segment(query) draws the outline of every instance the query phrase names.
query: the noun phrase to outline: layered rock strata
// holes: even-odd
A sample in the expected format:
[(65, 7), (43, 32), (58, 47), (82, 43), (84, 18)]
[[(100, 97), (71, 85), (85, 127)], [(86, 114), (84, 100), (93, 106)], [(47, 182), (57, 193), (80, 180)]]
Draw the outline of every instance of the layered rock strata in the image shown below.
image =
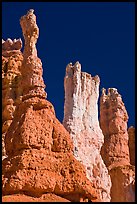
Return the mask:
[(130, 161), (131, 165), (134, 165), (135, 167), (135, 128), (132, 126), (128, 128), (129, 141), (128, 142), (129, 147)]
[(75, 158), (81, 162), (85, 166), (88, 179), (93, 183), (98, 192), (100, 201), (110, 201), (110, 194), (111, 182), (109, 174), (108, 176), (108, 171), (101, 157), (100, 152), (102, 145), (104, 141), (104, 137), (100, 128), (98, 120), (98, 108), (97, 103), (99, 95), (99, 88), (100, 80), (98, 76), (93, 77), (89, 74), (85, 72), (81, 72), (81, 64), (78, 62), (76, 62), (73, 67), (72, 63), (68, 64), (66, 68), (66, 73), (64, 81), (65, 93), (64, 115), (63, 124), (70, 134), (74, 144), (73, 151)]
[(100, 125), (104, 135), (104, 143), (101, 151), (102, 157), (104, 161), (108, 168), (112, 183), (111, 194), (111, 202), (128, 202), (135, 201), (135, 193), (134, 189), (135, 181), (135, 168), (130, 163), (129, 151), (128, 140), (127, 123), (128, 119), (128, 115), (121, 96), (117, 91), (117, 89), (113, 88), (109, 88), (107, 93), (106, 95), (106, 91), (103, 87), (102, 94), (102, 95), (100, 99)]
[(18, 82), (20, 81), (20, 75), (21, 77), (20, 68), (21, 67), (23, 58), (22, 54), (20, 50), (22, 46), (22, 43), (21, 39), (18, 40), (14, 39), (13, 41), (10, 39), (5, 40), (7, 41), (2, 40), (2, 156), (3, 160), (7, 155), (6, 156), (5, 145), (4, 141), (5, 135), (8, 129), (9, 128), (14, 116), (14, 112), (16, 107), (16, 102), (19, 98), (21, 94), (21, 93)]
[(73, 145), (69, 134), (63, 126), (57, 119), (52, 104), (45, 99), (46, 93), (44, 90), (45, 87), (42, 76), (42, 64), (39, 58), (38, 59), (35, 45), (38, 37), (38, 28), (36, 22), (36, 17), (31, 9), (26, 15), (21, 18), (20, 22), (25, 40), (25, 46), (23, 54), (23, 60), (21, 68), (21, 78), (20, 85), (22, 88), (22, 99), (18, 102), (14, 113), (14, 117), (5, 137), (5, 145), (8, 158), (4, 158), (2, 168), (3, 172), (2, 177), (3, 189), (3, 195), (14, 194), (20, 193), (36, 197), (40, 197), (46, 193), (52, 193), (64, 197), (71, 201), (82, 201), (87, 199), (91, 201), (98, 200), (98, 195), (95, 188), (89, 180), (87, 179), (85, 170), (83, 165), (78, 161), (75, 158), (72, 151)]

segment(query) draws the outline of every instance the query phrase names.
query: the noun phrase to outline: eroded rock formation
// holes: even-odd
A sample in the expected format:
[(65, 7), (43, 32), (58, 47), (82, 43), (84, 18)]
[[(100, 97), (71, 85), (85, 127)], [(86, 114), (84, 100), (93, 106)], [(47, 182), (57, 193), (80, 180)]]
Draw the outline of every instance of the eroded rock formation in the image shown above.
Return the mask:
[(74, 63), (74, 67), (71, 62), (66, 68), (65, 87), (64, 126), (59, 122), (55, 115), (54, 107), (46, 98), (45, 86), (42, 75), (43, 74), (42, 63), (37, 54), (36, 44), (39, 34), (39, 29), (36, 23), (36, 17), (32, 8), (25, 16), (21, 17), (20, 22), (25, 40), (25, 44), (23, 53), (21, 52), (22, 44), (21, 38), (12, 40), (8, 38), (6, 41), (2, 40), (2, 155), (3, 159), (2, 166), (2, 180), (3, 202), (22, 201), (40, 202), (45, 201), (65, 201), (100, 201), (104, 202), (109, 201), (127, 202), (135, 201), (135, 128), (131, 127), (127, 130), (127, 125), (128, 115), (121, 97), (117, 90), (113, 88), (108, 90), (108, 95), (105, 89), (102, 90), (100, 113), (100, 126), (98, 120), (98, 107), (97, 103), (99, 94), (99, 86), (100, 80), (98, 76), (93, 77), (89, 74), (81, 71), (81, 66), (79, 62)]
[(83, 163), (86, 169), (87, 176), (94, 185), (98, 192), (100, 201), (110, 201), (110, 191), (111, 185), (110, 176), (108, 175), (108, 171), (101, 157), (100, 152), (102, 145), (104, 141), (104, 137), (100, 128), (98, 120), (98, 107), (97, 103), (99, 95), (99, 86), (100, 80), (98, 76), (93, 77), (89, 74), (81, 71), (81, 66), (79, 62), (75, 62), (74, 67), (71, 62), (66, 68), (66, 75), (64, 81), (65, 93), (64, 116), (63, 125), (69, 132), (73, 141), (74, 146), (73, 151), (76, 158)]
[(18, 82), (20, 81), (20, 77), (21, 75), (20, 70), (22, 63), (23, 58), (22, 54), (20, 50), (22, 45), (22, 41), (20, 39), (18, 40), (14, 39), (13, 41), (10, 39), (5, 40), (7, 41), (2, 40), (2, 156), (3, 160), (7, 155), (6, 156), (5, 145), (4, 141), (5, 135), (8, 129), (9, 128), (14, 116), (14, 112), (16, 107), (16, 102), (19, 98), (21, 94), (21, 90), (20, 90)]
[(102, 95), (100, 99), (100, 122), (101, 128), (105, 137), (101, 152), (102, 156), (103, 159), (108, 168), (112, 183), (111, 194), (111, 202), (131, 202), (135, 201), (135, 192), (134, 188), (135, 182), (135, 167), (130, 164), (129, 150), (128, 141), (128, 136), (127, 127), (128, 115), (121, 96), (117, 91), (118, 90), (114, 88), (110, 88), (109, 87), (107, 95), (105, 89), (102, 90)]
[(129, 147), (130, 159), (130, 163), (135, 166), (135, 128), (132, 126), (128, 128), (129, 141), (128, 142)]
[(121, 96), (117, 91), (117, 89), (113, 88), (109, 88), (108, 90), (108, 94), (106, 94), (105, 89), (103, 89), (101, 98), (100, 99), (100, 125), (104, 135), (104, 144), (101, 152), (106, 166), (109, 166), (113, 164), (130, 164), (129, 153), (128, 140), (127, 123), (128, 119), (128, 115), (123, 102)]
[(131, 165), (119, 165), (117, 166), (109, 167), (109, 171), (111, 178), (112, 183), (111, 194), (111, 202), (135, 202), (135, 166)]
[(52, 193), (66, 198), (71, 201), (78, 201), (87, 199), (90, 200), (98, 200), (98, 196), (96, 189), (88, 179), (87, 179), (85, 170), (83, 165), (78, 161), (75, 158), (72, 151), (73, 145), (69, 134), (63, 126), (57, 119), (52, 104), (45, 99), (46, 97), (45, 87), (42, 76), (42, 65), (41, 60), (37, 57), (37, 53), (35, 45), (38, 37), (38, 28), (36, 22), (36, 17), (31, 9), (26, 15), (21, 18), (20, 22), (25, 40), (25, 45), (22, 64), (20, 69), (21, 75), (20, 85), (22, 94), (14, 112), (14, 117), (10, 126), (5, 136), (5, 140), (6, 154), (9, 156), (3, 160), (2, 172), (3, 195), (22, 193), (28, 195), (39, 197), (46, 193)]
[(15, 39), (12, 41), (9, 37), (5, 42), (2, 38), (2, 55), (4, 55), (4, 53), (10, 53), (12, 52), (6, 52), (8, 51), (12, 51), (13, 52), (14, 49), (14, 52), (21, 50), (22, 46), (22, 40), (20, 39)]

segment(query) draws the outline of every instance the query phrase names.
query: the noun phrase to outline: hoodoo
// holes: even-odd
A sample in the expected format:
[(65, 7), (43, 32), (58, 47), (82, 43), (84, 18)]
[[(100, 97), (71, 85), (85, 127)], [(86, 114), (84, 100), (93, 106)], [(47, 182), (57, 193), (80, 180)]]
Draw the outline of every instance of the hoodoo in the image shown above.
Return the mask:
[(33, 8), (27, 12), (27, 14), (21, 17), (20, 22), (24, 39), (24, 47), (21, 39), (12, 39), (2, 40), (2, 195), (2, 202), (8, 202), (76, 202), (135, 202), (135, 128), (131, 126), (127, 131), (128, 115), (121, 96), (115, 88), (109, 88), (107, 94), (105, 89), (102, 90), (102, 95), (100, 99), (100, 119), (98, 119), (98, 103), (100, 79), (98, 75), (94, 76), (85, 72), (81, 72), (81, 64), (77, 61), (73, 66), (70, 62), (66, 68), (66, 74), (64, 80), (65, 95), (64, 114), (63, 125), (56, 117), (54, 107), (47, 99), (46, 86), (43, 79), (43, 72), (42, 63), (38, 55), (36, 47), (37, 40), (39, 36), (39, 30)]
[(42, 76), (42, 65), (41, 61), (37, 56), (36, 44), (39, 33), (38, 27), (36, 23), (36, 17), (31, 9), (27, 14), (20, 19), (20, 23), (22, 28), (25, 44), (22, 63), (20, 69), (21, 78), (19, 84), (21, 88), (21, 94), (20, 99), (16, 104), (16, 108), (14, 111), (14, 116), (5, 136), (5, 146), (7, 157), (3, 161), (2, 171), (3, 195), (13, 195), (18, 193), (32, 196), (33, 197), (39, 197), (46, 193), (51, 193), (66, 198), (71, 201), (78, 201), (87, 199), (92, 200), (98, 199), (97, 196), (96, 190), (86, 176), (86, 173), (83, 165), (78, 161), (75, 158), (72, 151), (73, 145), (69, 134), (63, 126), (57, 119), (52, 104), (46, 100), (45, 85)]
[(101, 151), (102, 157), (105, 163), (108, 168), (112, 183), (111, 194), (111, 202), (126, 202), (135, 201), (135, 189), (134, 191), (135, 183), (135, 166), (131, 165), (130, 163), (129, 148), (128, 144), (129, 138), (127, 128), (128, 115), (124, 104), (121, 96), (115, 88), (110, 88), (109, 87), (107, 95), (105, 89), (102, 90), (102, 95), (100, 99), (100, 123), (103, 133), (105, 137), (104, 143)]
[(98, 118), (98, 103), (97, 105), (99, 94), (99, 87), (100, 81), (99, 76), (92, 77), (91, 75), (85, 72), (81, 72), (81, 65), (79, 62), (75, 62), (74, 67), (71, 63), (67, 65), (66, 69), (66, 73), (64, 81), (65, 93), (64, 116), (63, 123), (65, 127), (69, 132), (73, 141), (74, 146), (73, 151), (75, 156), (85, 167), (87, 176), (94, 185), (98, 192), (100, 201), (102, 202), (106, 202), (110, 201), (110, 194), (111, 182), (109, 174), (108, 176), (108, 171), (101, 157), (100, 152), (102, 145), (104, 141), (104, 136), (100, 128)]

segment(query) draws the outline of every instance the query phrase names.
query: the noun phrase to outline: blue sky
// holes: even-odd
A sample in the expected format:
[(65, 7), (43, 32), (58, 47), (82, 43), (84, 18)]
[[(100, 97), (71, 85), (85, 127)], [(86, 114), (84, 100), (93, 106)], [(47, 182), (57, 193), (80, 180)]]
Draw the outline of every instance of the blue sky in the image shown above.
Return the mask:
[(2, 37), (5, 41), (8, 38), (14, 39), (21, 38), (24, 42), (19, 21), (20, 17), (26, 14), (29, 9), (34, 9), (34, 12), (37, 18), (37, 23), (40, 30), (39, 38), (37, 43), (38, 57), (42, 60), (43, 66), (43, 75), (46, 86), (46, 91), (48, 95), (48, 100), (53, 103), (57, 117), (62, 123), (64, 108), (64, 80), (66, 65), (70, 62), (74, 63), (78, 60), (82, 66), (82, 71), (90, 73), (92, 76), (99, 75), (101, 81), (100, 86), (100, 91), (103, 88), (117, 88), (119, 93), (121, 94), (129, 116), (128, 126), (135, 125), (135, 3), (131, 2), (2, 2)]

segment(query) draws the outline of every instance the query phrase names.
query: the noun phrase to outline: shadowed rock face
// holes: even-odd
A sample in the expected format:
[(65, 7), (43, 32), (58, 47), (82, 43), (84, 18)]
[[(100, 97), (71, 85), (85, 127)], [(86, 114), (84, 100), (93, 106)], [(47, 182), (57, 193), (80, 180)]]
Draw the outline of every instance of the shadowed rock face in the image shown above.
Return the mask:
[[(111, 202), (134, 202), (135, 200), (135, 188), (134, 190), (135, 182), (135, 167), (130, 164), (129, 150), (128, 141), (128, 137), (127, 127), (128, 115), (120, 94), (116, 91), (118, 90), (114, 88), (109, 88), (108, 90), (108, 94), (106, 94), (106, 90), (104, 88), (102, 91), (102, 95), (100, 99), (100, 123), (104, 136), (104, 143), (101, 151), (102, 157), (104, 161), (108, 168), (112, 183), (111, 194)], [(132, 129), (129, 129), (129, 135), (132, 131)]]
[(97, 104), (99, 93), (99, 86), (100, 80), (98, 76), (93, 77), (89, 74), (81, 71), (81, 66), (79, 62), (75, 62), (74, 67), (71, 62), (66, 68), (66, 75), (64, 80), (65, 94), (64, 114), (63, 125), (69, 132), (73, 141), (74, 146), (73, 151), (76, 158), (83, 163), (86, 169), (87, 177), (91, 180), (98, 192), (100, 201), (110, 201), (110, 189), (111, 185), (110, 176), (108, 175), (108, 171), (101, 157), (100, 152), (101, 147), (104, 141), (104, 137), (101, 130), (99, 126), (98, 117), (98, 108)]
[(132, 126), (128, 128), (129, 142), (128, 143), (129, 147), (130, 159), (130, 163), (135, 166), (135, 128)]
[(22, 92), (20, 99), (17, 104), (12, 122), (5, 136), (5, 146), (8, 157), (3, 160), (2, 172), (3, 195), (22, 193), (29, 195), (38, 197), (45, 193), (52, 193), (66, 198), (72, 201), (80, 201), (81, 199), (98, 200), (98, 195), (95, 188), (89, 180), (87, 179), (85, 170), (83, 165), (78, 161), (75, 158), (72, 151), (73, 145), (69, 134), (63, 126), (57, 119), (52, 104), (45, 99), (46, 97), (45, 87), (42, 76), (42, 64), (39, 58), (38, 59), (35, 45), (38, 37), (38, 28), (36, 24), (36, 17), (33, 13), (32, 9), (26, 15), (22, 17), (20, 21), (25, 41), (25, 45), (22, 64), (20, 69), (21, 77), (19, 84)]
[(16, 107), (16, 101), (19, 100), (21, 94), (21, 90), (19, 86), (19, 83), (21, 74), (20, 69), (22, 64), (23, 56), (20, 50), (22, 45), (22, 41), (20, 39), (18, 40), (14, 39), (13, 41), (10, 39), (5, 40), (7, 41), (2, 40), (2, 159), (3, 159), (8, 155), (6, 155), (4, 139), (5, 139), (5, 135), (12, 122), (14, 116), (14, 112)]

